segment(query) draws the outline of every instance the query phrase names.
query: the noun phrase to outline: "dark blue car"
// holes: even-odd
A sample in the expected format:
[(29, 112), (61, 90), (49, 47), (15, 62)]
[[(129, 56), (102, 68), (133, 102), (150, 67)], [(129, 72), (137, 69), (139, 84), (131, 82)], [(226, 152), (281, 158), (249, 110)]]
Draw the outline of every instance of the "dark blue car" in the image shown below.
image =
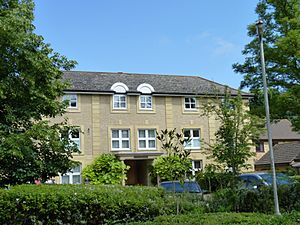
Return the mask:
[[(244, 189), (250, 189), (248, 190), (258, 189), (264, 186), (271, 186), (272, 184), (272, 173), (262, 172), (256, 172), (254, 173), (247, 173), (239, 175), (239, 177), (241, 181), (241, 188)], [(281, 173), (276, 173), (277, 186), (278, 185), (289, 185), (295, 183), (295, 181), (290, 178), (285, 174)]]
[(199, 184), (195, 181), (185, 181), (182, 183), (181, 183), (178, 181), (166, 181), (160, 183), (160, 187), (164, 188), (167, 192), (184, 193), (182, 192), (195, 193), (202, 194), (202, 190)]

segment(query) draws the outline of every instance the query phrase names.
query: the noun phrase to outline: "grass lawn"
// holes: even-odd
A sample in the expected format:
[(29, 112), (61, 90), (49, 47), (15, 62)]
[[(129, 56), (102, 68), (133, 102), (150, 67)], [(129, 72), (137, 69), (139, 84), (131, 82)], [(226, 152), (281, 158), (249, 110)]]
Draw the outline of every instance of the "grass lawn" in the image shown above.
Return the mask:
[(196, 213), (184, 215), (172, 216), (163, 216), (157, 217), (154, 221), (141, 223), (130, 223), (137, 225), (166, 225), (170, 224), (174, 225), (178, 224), (199, 225), (203, 224), (208, 225), (233, 225), (231, 224), (248, 225), (293, 225), (300, 224), (300, 212), (295, 212), (290, 214), (284, 214), (281, 216), (269, 215), (257, 213), (204, 213), (198, 214)]

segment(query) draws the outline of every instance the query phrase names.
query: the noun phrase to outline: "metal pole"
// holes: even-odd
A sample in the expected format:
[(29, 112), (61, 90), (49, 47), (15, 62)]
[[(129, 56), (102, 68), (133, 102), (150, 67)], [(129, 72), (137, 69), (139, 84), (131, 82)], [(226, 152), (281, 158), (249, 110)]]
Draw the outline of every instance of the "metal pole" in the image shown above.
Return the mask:
[(270, 155), (270, 159), (272, 172), (273, 184), (274, 203), (275, 209), (275, 214), (280, 216), (278, 197), (277, 189), (276, 174), (274, 159), (273, 147), (272, 140), (272, 135), (270, 123), (269, 100), (268, 102), (268, 91), (266, 78), (265, 63), (264, 55), (263, 40), (262, 24), (263, 24), (262, 20), (260, 20), (256, 23), (257, 27), (257, 30), (259, 38), (260, 44), (260, 48), (261, 66), (262, 70), (263, 86), (264, 96), (265, 108), (266, 118), (267, 128), (268, 140)]

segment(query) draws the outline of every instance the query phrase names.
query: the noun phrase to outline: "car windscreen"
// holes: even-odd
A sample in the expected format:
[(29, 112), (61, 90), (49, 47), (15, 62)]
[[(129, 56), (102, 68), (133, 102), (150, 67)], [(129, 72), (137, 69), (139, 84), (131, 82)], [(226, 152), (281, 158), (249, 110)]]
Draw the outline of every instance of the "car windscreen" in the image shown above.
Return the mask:
[(181, 183), (177, 182), (168, 182), (166, 183), (161, 183), (161, 187), (163, 187), (167, 191), (172, 192), (174, 191), (178, 193), (186, 192), (195, 193), (200, 193), (201, 191), (200, 187), (199, 186), (196, 182), (186, 182), (182, 185)]
[[(295, 182), (286, 175), (282, 173), (277, 173), (276, 176), (277, 184), (282, 185), (287, 184), (291, 184)], [(259, 175), (270, 185), (272, 185), (272, 174), (268, 173), (264, 174)]]

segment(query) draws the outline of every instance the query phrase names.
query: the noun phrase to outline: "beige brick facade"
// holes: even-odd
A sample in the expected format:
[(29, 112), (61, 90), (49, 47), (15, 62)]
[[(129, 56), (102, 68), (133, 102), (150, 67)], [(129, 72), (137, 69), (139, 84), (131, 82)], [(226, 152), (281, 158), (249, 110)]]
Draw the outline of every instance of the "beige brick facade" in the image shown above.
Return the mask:
[[(128, 180), (132, 184), (150, 184), (148, 177), (138, 179), (138, 175), (136, 175), (139, 171), (143, 171), (145, 177), (148, 172), (145, 166), (151, 164), (152, 160), (163, 153), (160, 149), (160, 143), (156, 141), (156, 150), (139, 149), (138, 144), (138, 129), (154, 129), (158, 132), (163, 129), (169, 129), (176, 128), (179, 133), (183, 129), (200, 129), (201, 147), (191, 150), (191, 159), (196, 160), (201, 160), (203, 168), (207, 164), (211, 162), (204, 153), (205, 143), (211, 143), (215, 139), (214, 134), (218, 126), (218, 121), (212, 116), (208, 117), (202, 116), (200, 110), (203, 99), (196, 97), (197, 109), (193, 110), (185, 110), (184, 103), (184, 96), (152, 96), (153, 102), (152, 110), (143, 111), (139, 109), (139, 95), (127, 95), (127, 109), (117, 110), (113, 109), (112, 105), (113, 98), (113, 94), (83, 94), (77, 93), (78, 104), (77, 109), (67, 109), (67, 113), (63, 116), (68, 119), (69, 123), (82, 129), (80, 136), (80, 148), (82, 153), (74, 156), (74, 159), (81, 162), (83, 168), (92, 162), (92, 160), (102, 153), (107, 153), (111, 152), (116, 154), (130, 166), (136, 168), (135, 172), (130, 170)], [(129, 139), (130, 145), (130, 150), (112, 150), (112, 129), (122, 129), (129, 130), (130, 135)], [(55, 121), (61, 121), (63, 118), (56, 118)]]
[[(70, 100), (67, 112), (64, 116), (68, 118), (69, 124), (80, 127), (82, 131), (80, 135), (80, 144), (81, 154), (74, 155), (74, 159), (82, 163), (81, 169), (92, 162), (96, 157), (103, 153), (114, 153), (130, 167), (127, 184), (137, 184), (150, 185), (149, 166), (155, 158), (162, 154), (160, 143), (156, 140), (155, 133), (161, 130), (176, 128), (178, 133), (185, 128), (185, 132), (194, 136), (190, 146), (191, 150), (191, 157), (194, 169), (201, 169), (210, 162), (205, 154), (206, 144), (212, 144), (215, 140), (215, 133), (220, 125), (214, 116), (202, 116), (201, 108), (208, 99), (213, 100), (216, 95), (216, 90), (220, 93), (224, 93), (225, 86), (213, 82), (196, 76), (184, 76), (149, 74), (94, 72), (65, 71), (64, 78), (71, 84), (64, 98)], [(78, 167), (74, 178), (71, 173), (69, 179), (78, 181)], [(242, 94), (246, 101), (250, 94), (242, 92)], [(238, 90), (231, 89), (232, 95), (238, 95)], [(60, 121), (64, 118), (57, 118), (53, 121)], [(253, 166), (253, 158), (249, 161)], [(66, 182), (69, 177), (65, 177)]]

